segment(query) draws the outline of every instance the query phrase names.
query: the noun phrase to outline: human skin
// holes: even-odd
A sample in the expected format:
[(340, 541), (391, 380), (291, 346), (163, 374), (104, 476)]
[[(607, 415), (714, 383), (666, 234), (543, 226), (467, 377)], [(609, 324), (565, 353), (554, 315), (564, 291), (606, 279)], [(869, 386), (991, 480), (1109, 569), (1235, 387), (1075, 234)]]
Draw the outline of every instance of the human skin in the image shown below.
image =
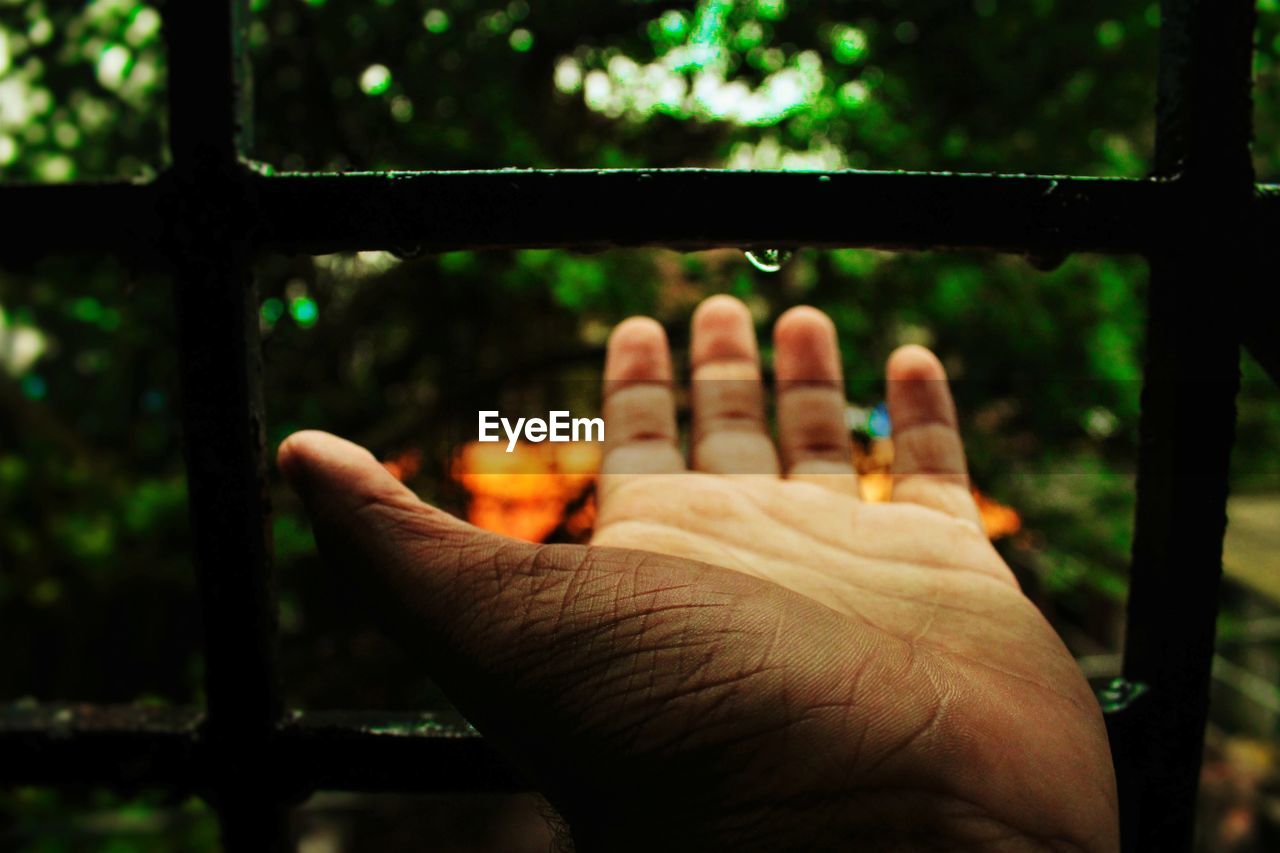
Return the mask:
[(860, 501), (846, 426), (838, 344), (831, 320), (812, 308), (791, 309), (774, 326), (778, 443), (768, 433), (757, 345), (747, 308), (719, 295), (695, 311), (691, 342), (693, 430), (690, 467), (678, 449), (671, 358), (661, 325), (635, 317), (614, 329), (606, 358), (606, 443), (597, 529), (590, 546), (534, 545), (484, 532), (420, 501), (362, 448), (321, 432), (296, 433), (280, 447), (279, 467), (306, 502), (322, 550), (463, 712), (566, 819), (579, 853), (659, 849), (708, 851), (1079, 850), (1106, 853), (1119, 850), (1115, 784), (1101, 712), (1076, 663), (981, 531), (944, 371), (934, 354), (915, 346), (896, 350), (885, 367), (895, 446), (893, 501), (874, 505)]

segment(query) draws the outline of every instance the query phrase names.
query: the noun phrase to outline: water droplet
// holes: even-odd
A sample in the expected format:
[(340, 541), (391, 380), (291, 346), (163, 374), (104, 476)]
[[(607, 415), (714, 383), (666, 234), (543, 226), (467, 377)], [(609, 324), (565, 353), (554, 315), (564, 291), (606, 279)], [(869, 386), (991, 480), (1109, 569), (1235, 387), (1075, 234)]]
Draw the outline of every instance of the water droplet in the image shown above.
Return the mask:
[(422, 254), (422, 247), (419, 245), (408, 245), (398, 246), (389, 250), (393, 256), (402, 261), (409, 260), (417, 257)]
[(1035, 269), (1042, 272), (1052, 272), (1062, 266), (1069, 254), (1060, 250), (1033, 250), (1026, 253), (1025, 257), (1028, 263)]
[(780, 271), (792, 257), (793, 251), (785, 249), (764, 249), (762, 250), (749, 250), (744, 253), (748, 261), (758, 270), (768, 273), (775, 273)]

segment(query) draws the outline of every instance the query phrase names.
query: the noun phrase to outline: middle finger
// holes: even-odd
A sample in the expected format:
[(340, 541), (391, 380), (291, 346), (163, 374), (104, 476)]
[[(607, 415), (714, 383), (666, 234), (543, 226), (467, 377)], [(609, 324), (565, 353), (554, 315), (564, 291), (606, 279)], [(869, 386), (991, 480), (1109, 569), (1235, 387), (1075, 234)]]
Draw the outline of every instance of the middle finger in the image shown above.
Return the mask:
[(758, 347), (749, 309), (740, 301), (725, 294), (706, 299), (693, 314), (691, 343), (693, 428), (691, 460), (693, 469), (718, 474), (764, 474), (777, 476), (780, 469), (778, 456), (767, 427)]

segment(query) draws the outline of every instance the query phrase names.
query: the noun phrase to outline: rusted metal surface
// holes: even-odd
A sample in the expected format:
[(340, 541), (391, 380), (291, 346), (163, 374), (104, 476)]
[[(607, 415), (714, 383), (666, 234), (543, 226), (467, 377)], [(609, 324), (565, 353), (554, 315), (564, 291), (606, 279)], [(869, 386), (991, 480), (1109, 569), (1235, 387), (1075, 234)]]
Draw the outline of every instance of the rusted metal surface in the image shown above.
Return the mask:
[[(422, 172), (262, 175), (243, 163), (225, 172), (223, 179), (238, 186), (227, 198), (255, 252), (312, 253), (417, 248), (423, 252), (537, 247), (600, 248), (649, 245), (696, 249), (794, 244), (819, 247), (976, 248), (1024, 254), (1067, 252), (1152, 253), (1176, 230), (1187, 198), (1179, 173), (1150, 180), (946, 173), (839, 172), (835, 173), (759, 173), (701, 170)], [(0, 248), (0, 264), (11, 265), (47, 254), (74, 251), (111, 251), (149, 260), (161, 259), (174, 224), (169, 215), (177, 188), (173, 171), (148, 184), (109, 182), (59, 185), (0, 185), (0, 208), (23, 212), (8, 227), (14, 237)], [(1254, 244), (1263, 251), (1280, 228), (1280, 185), (1259, 184), (1251, 201)], [(724, 207), (725, 199), (748, 199), (754, 207)], [(769, 205), (759, 208), (760, 186), (768, 186)], [(833, 199), (850, 208), (829, 216)], [(481, 204), (490, 216), (477, 215), (473, 206)]]
[(280, 755), (283, 764), (292, 767), (307, 790), (337, 790), (378, 792), (439, 792), (516, 791), (529, 789), (475, 732), (458, 718), (433, 714), (390, 714), (378, 712), (311, 712), (299, 715), (281, 728)]
[(160, 787), (201, 795), (218, 804), (227, 787), (264, 794), (256, 803), (295, 802), (318, 790), (456, 793), (474, 791), (514, 791), (527, 789), (482, 738), (455, 715), (369, 712), (317, 712), (292, 714), (279, 722), (259, 744), (258, 776), (243, 776), (224, 759), (225, 742), (207, 731), (205, 713), (199, 709), (120, 706), (18, 704), (0, 708), (0, 784), (91, 786), (126, 791)]
[(1163, 4), (1162, 60), (1156, 165), (1163, 175), (1178, 175), (1179, 199), (1163, 242), (1152, 255), (1141, 423), (1136, 522), (1123, 673), (1128, 680), (1147, 685), (1150, 691), (1117, 754), (1125, 850), (1136, 851), (1190, 851), (1208, 702), (1226, 509), (1229, 456), (1234, 437), (1244, 290), (1258, 281), (1250, 218), (1255, 208), (1249, 145), (1251, 116), (1250, 77), (1254, 6), (1252, 0), (1167, 0)]
[(0, 247), (0, 265), (11, 269), (52, 254), (87, 252), (130, 257), (154, 265), (160, 258), (160, 221), (157, 215), (157, 192), (155, 183), (96, 182), (53, 185), (0, 183), (0, 210), (6, 211), (5, 240)]
[[(1173, 191), (1167, 182), (1156, 180), (947, 173), (869, 172), (802, 173), (681, 170), (425, 172), (263, 175), (243, 164), (225, 172), (224, 181), (235, 184), (236, 218), (260, 249), (288, 253), (327, 253), (350, 250), (412, 250), (435, 252), (459, 249), (562, 247), (592, 250), (649, 245), (688, 249), (793, 246), (922, 249), (975, 247), (1044, 257), (1074, 251), (1135, 252), (1147, 251), (1159, 233)], [(171, 171), (149, 185), (122, 184), (0, 187), (0, 203), (28, 214), (13, 224), (20, 236), (6, 247), (6, 258), (77, 249), (108, 250), (137, 245), (143, 254), (157, 252), (173, 219), (157, 215), (176, 178)]]
[(251, 274), (251, 222), (245, 221), (239, 142), (246, 136), (247, 88), (242, 40), (246, 6), (241, 2), (169, 3), (164, 19), (170, 67), (169, 112), (172, 164), (160, 202), (166, 227), (165, 252), (172, 261), (182, 383), (182, 425), (195, 563), (203, 620), (207, 714), (203, 724), (206, 788), (201, 792), (219, 816), (224, 848), (233, 851), (289, 849), (286, 798), (270, 748), (280, 714), (274, 667), (277, 610), (272, 585), (257, 297)]
[(1256, 187), (1251, 238), (1256, 264), (1247, 288), (1243, 294), (1243, 337), (1245, 346), (1250, 354), (1265, 370), (1273, 383), (1280, 387), (1280, 320), (1269, 307), (1275, 287), (1271, 267), (1263, 261), (1271, 257), (1277, 236), (1280, 232), (1280, 186), (1263, 184)]
[(198, 710), (117, 706), (18, 704), (0, 708), (0, 783), (28, 785), (71, 785), (105, 787), (122, 790), (156, 787), (194, 790), (196, 782), (195, 742), (201, 715)]
[(1167, 187), (1158, 181), (1026, 176), (874, 172), (796, 173), (707, 170), (416, 173), (274, 176), (254, 180), (266, 248), (318, 252), (351, 249), (438, 251), (455, 248), (534, 247), (560, 246), (596, 250), (623, 246), (662, 245), (682, 249), (734, 246), (741, 248), (867, 246), (886, 248), (985, 248), (1035, 254), (1077, 251), (1137, 252), (1148, 246), (1159, 227), (1160, 200)]

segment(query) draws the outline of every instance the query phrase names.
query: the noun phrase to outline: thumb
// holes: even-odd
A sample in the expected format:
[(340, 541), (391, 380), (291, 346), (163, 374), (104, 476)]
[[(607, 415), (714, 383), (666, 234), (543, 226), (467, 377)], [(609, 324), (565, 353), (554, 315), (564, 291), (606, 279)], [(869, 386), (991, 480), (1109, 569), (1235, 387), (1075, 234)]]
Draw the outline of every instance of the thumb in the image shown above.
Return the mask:
[(304, 502), (320, 548), (326, 559), (375, 604), (377, 613), (400, 638), (420, 650), (434, 650), (443, 643), (456, 652), (477, 653), (467, 646), (502, 626), (493, 617), (498, 598), (510, 598), (538, 558), (539, 546), (487, 533), (419, 500), (364, 448), (325, 432), (305, 431), (291, 435), (279, 448), (278, 464), (285, 477)]
[[(697, 572), (698, 566), (677, 558), (620, 549), (536, 545), (485, 532), (423, 502), (381, 466), (369, 452), (345, 440), (321, 432), (300, 432), (288, 438), (279, 449), (279, 468), (304, 501), (322, 553), (373, 606), (381, 624), (426, 664), (432, 677), (473, 724), (490, 734), (503, 734), (513, 723), (500, 715), (514, 703), (527, 706), (522, 720), (529, 722), (529, 705), (580, 691), (585, 677), (613, 678), (631, 652), (652, 631), (654, 616), (667, 610), (670, 623), (691, 618), (688, 589), (670, 578)], [(656, 633), (669, 636), (681, 630), (673, 624)], [(705, 609), (718, 610), (725, 598), (718, 596)]]

